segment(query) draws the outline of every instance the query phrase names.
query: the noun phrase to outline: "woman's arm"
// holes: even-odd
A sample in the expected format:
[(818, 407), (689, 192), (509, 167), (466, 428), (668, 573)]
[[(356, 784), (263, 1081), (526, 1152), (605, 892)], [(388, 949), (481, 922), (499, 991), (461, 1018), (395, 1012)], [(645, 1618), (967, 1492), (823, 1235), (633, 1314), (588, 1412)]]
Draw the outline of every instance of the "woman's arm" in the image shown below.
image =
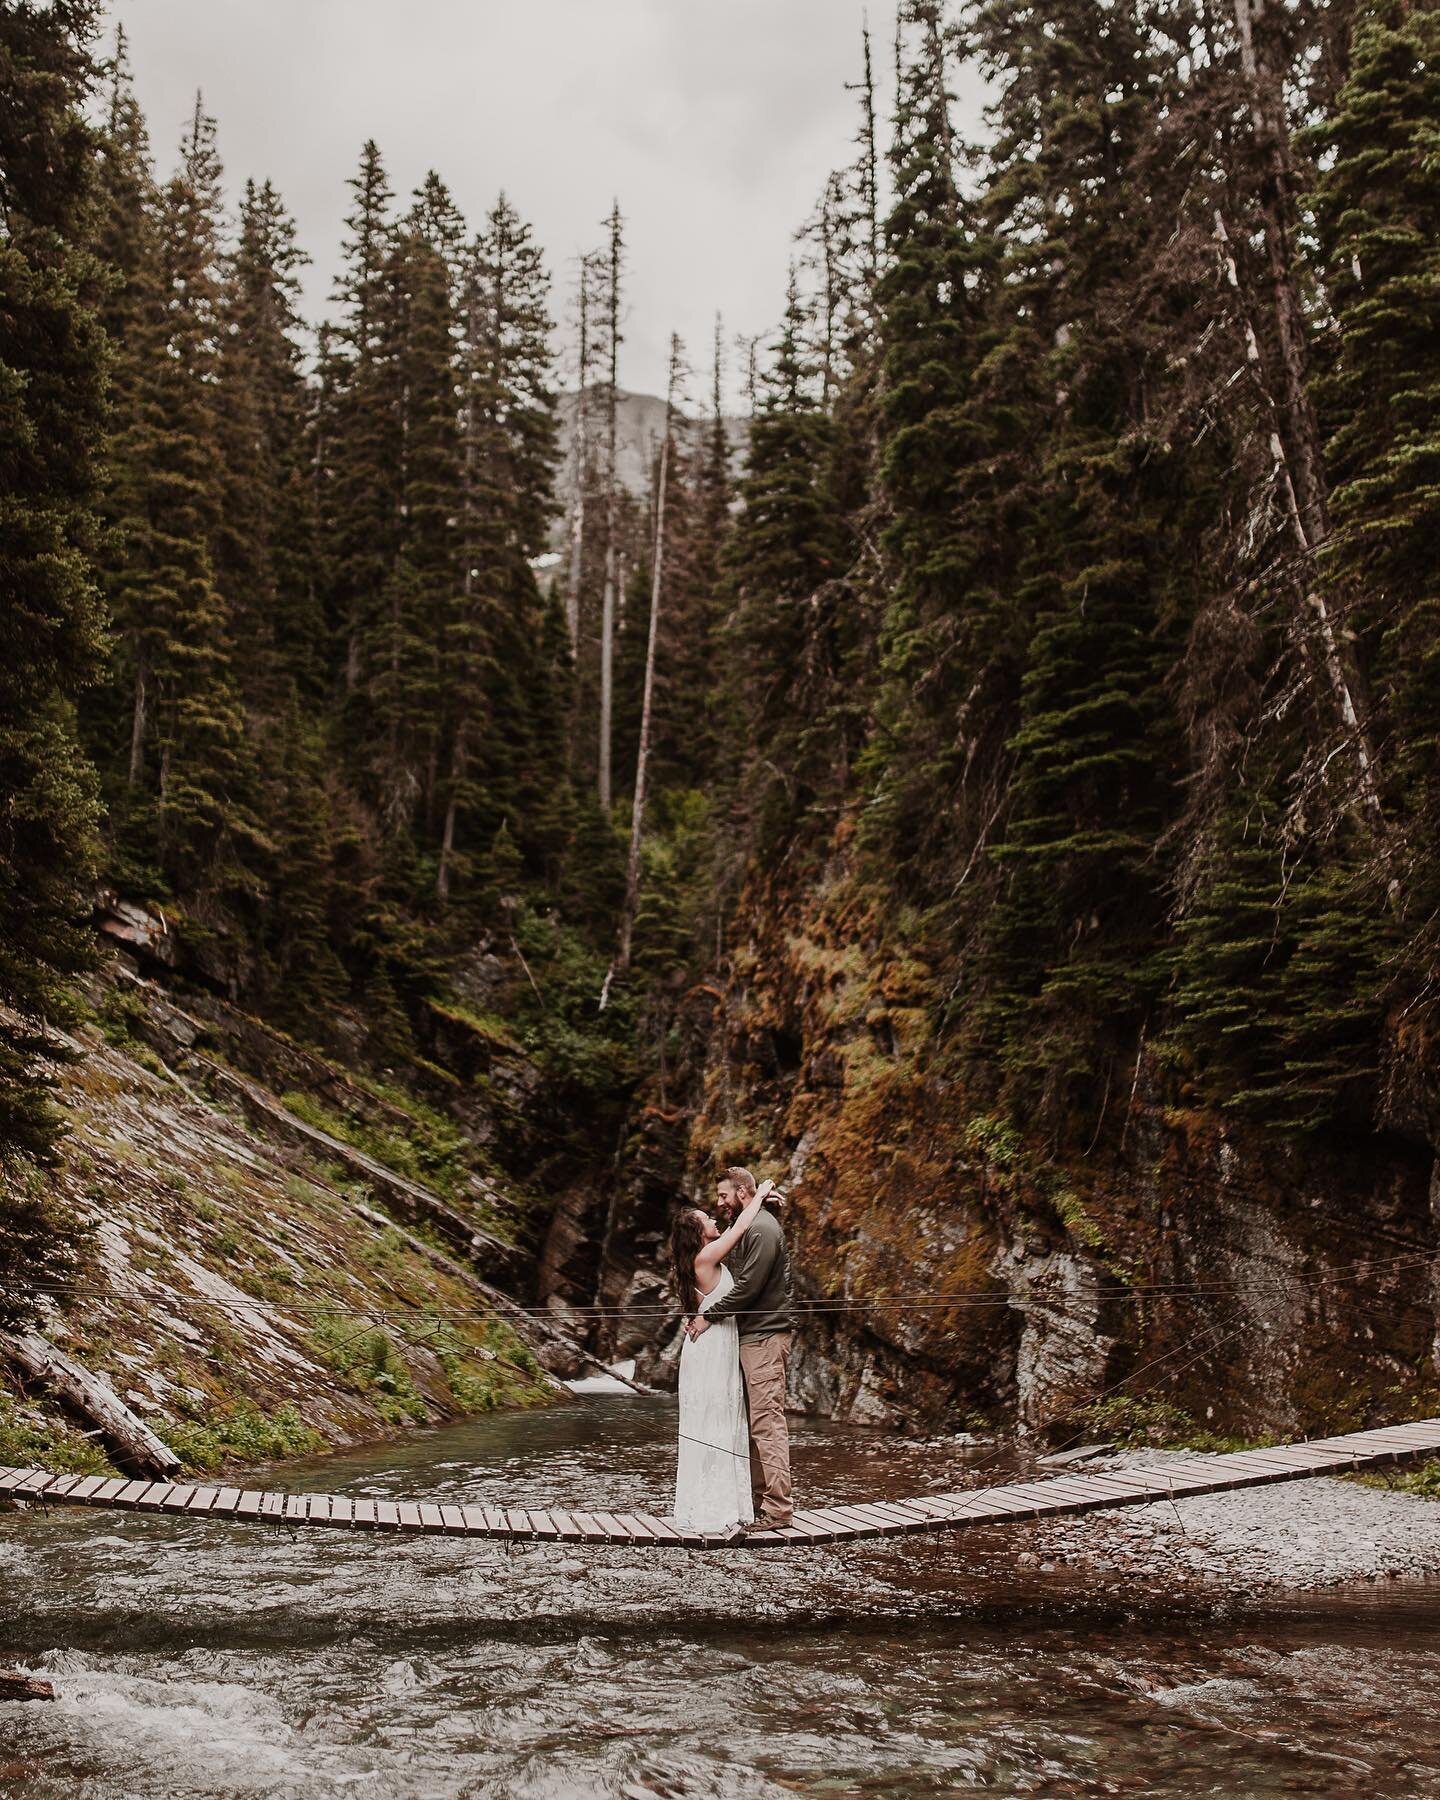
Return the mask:
[(765, 1200), (775, 1186), (774, 1181), (768, 1180), (761, 1183), (750, 1200), (729, 1228), (703, 1247), (696, 1255), (696, 1268), (712, 1268), (727, 1254), (745, 1233), (758, 1215)]

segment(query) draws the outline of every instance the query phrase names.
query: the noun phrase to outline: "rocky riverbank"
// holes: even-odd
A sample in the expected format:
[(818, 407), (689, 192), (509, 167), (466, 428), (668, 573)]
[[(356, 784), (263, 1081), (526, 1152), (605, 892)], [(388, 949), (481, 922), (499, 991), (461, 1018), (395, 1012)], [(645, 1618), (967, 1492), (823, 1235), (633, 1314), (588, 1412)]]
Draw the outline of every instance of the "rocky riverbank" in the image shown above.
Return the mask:
[[(1263, 1590), (1306, 1590), (1353, 1582), (1440, 1574), (1440, 1503), (1401, 1488), (1347, 1479), (1320, 1478), (1270, 1487), (1203, 1495), (1038, 1524), (1017, 1558), (1021, 1566), (1089, 1573), (1107, 1584), (1186, 1586), (1195, 1583), (1239, 1597)], [(1087, 1464), (1087, 1469), (1161, 1467), (1170, 1459), (1160, 1453), (1133, 1453)]]
[[(485, 1411), (542, 1404), (563, 1390), (558, 1376), (586, 1366), (568, 1339), (528, 1316), (502, 1284), (523, 1263), (524, 1201), (485, 1167), (474, 1147), (417, 1099), (357, 1077), (211, 998), (189, 1006), (117, 964), (93, 988), (93, 1012), (69, 1043), (57, 1093), (69, 1129), (58, 1166), (12, 1193), (0, 1178), (0, 1205), (43, 1204), (64, 1264), (49, 1294), (0, 1337), (0, 1461), (67, 1469), (166, 1474), (172, 1454), (193, 1471), (305, 1454)], [(425, 1180), (427, 1155), (440, 1174)]]

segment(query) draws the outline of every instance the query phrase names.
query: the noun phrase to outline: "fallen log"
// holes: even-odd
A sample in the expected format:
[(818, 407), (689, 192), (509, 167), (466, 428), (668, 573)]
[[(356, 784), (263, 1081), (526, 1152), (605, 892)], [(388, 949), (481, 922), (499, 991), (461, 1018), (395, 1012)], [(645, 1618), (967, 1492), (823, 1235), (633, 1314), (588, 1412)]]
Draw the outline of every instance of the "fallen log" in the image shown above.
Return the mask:
[(11, 1363), (25, 1382), (42, 1390), (99, 1435), (116, 1464), (131, 1475), (162, 1479), (180, 1470), (180, 1458), (98, 1377), (33, 1330), (0, 1333), (0, 1356)]
[(56, 1697), (54, 1685), (49, 1681), (24, 1675), (18, 1671), (0, 1670), (0, 1701), (19, 1701), (52, 1700)]
[(254, 1082), (197, 1051), (186, 1058), (186, 1066), (203, 1070), (204, 1081), (216, 1094), (235, 1101), (253, 1130), (271, 1139), (288, 1140), (312, 1154), (317, 1152), (367, 1183), (386, 1206), (411, 1223), (430, 1227), (474, 1266), (491, 1273), (512, 1266), (516, 1256), (513, 1248), (423, 1185), (399, 1174), (360, 1149), (296, 1116)]

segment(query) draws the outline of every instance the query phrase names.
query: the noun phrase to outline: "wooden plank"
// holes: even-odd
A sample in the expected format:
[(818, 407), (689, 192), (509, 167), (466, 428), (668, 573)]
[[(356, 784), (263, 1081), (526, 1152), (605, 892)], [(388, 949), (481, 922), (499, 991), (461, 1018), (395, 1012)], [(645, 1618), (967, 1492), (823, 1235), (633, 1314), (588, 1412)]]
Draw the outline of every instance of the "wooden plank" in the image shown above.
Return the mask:
[(382, 1529), (398, 1529), (400, 1520), (398, 1507), (395, 1503), (378, 1499), (375, 1503), (375, 1524)]
[(935, 1497), (926, 1496), (909, 1499), (903, 1504), (922, 1513), (933, 1522), (950, 1517), (954, 1501), (941, 1501)]
[(606, 1536), (604, 1529), (596, 1523), (595, 1519), (589, 1514), (577, 1512), (571, 1515), (575, 1526), (586, 1541), (603, 1541)]
[[(1422, 1442), (1413, 1434), (1409, 1434), (1401, 1430), (1384, 1430), (1376, 1433), (1365, 1435), (1372, 1440), (1374, 1449), (1384, 1453), (1402, 1451), (1408, 1454), (1416, 1454)], [(1365, 1454), (1372, 1453), (1368, 1444), (1361, 1453)]]
[(336, 1526), (351, 1526), (354, 1521), (354, 1502), (351, 1496), (344, 1495), (330, 1495), (329, 1500), (329, 1522)]
[(576, 1522), (574, 1515), (568, 1512), (552, 1508), (550, 1512), (551, 1518), (562, 1540), (582, 1540), (585, 1535)]
[(176, 1484), (168, 1482), (161, 1484), (155, 1484), (136, 1503), (138, 1510), (163, 1510), (165, 1502), (174, 1491)]
[(212, 1510), (220, 1491), (212, 1486), (204, 1485), (196, 1488), (187, 1507), (187, 1513), (192, 1515), (207, 1514)]
[(1087, 1482), (1094, 1485), (1098, 1493), (1110, 1493), (1114, 1498), (1105, 1504), (1121, 1504), (1126, 1498), (1148, 1499), (1154, 1496), (1153, 1484), (1135, 1472), (1117, 1471), (1113, 1473), (1097, 1474), (1086, 1477)]
[(309, 1517), (310, 1495), (303, 1493), (291, 1493), (286, 1495), (283, 1513), (284, 1520), (288, 1523), (298, 1524), (307, 1522)]
[(440, 1505), (421, 1502), (419, 1506), (420, 1524), (423, 1531), (433, 1533), (442, 1533), (445, 1527)]
[(1039, 1503), (1018, 1486), (1004, 1486), (983, 1491), (987, 1509), (1016, 1516), (1037, 1517), (1040, 1511)]
[(309, 1503), (307, 1515), (307, 1521), (312, 1524), (328, 1524), (330, 1517), (331, 1497), (323, 1493), (312, 1493), (307, 1496)]
[(183, 1514), (187, 1509), (188, 1503), (195, 1490), (194, 1484), (175, 1484), (164, 1502), (163, 1509), (166, 1513)]
[(418, 1532), (422, 1530), (422, 1522), (418, 1504), (407, 1502), (399, 1502), (396, 1507), (397, 1518), (396, 1520), (397, 1528), (406, 1531)]
[(260, 1491), (248, 1490), (242, 1494), (236, 1509), (236, 1516), (245, 1519), (255, 1519), (260, 1515), (262, 1504), (265, 1497)]
[[(64, 1478), (54, 1473), (40, 1468), (28, 1472), (28, 1480), (15, 1491), (18, 1496), (27, 1498), (33, 1501), (45, 1498), (52, 1485)], [(136, 1487), (142, 1490), (151, 1484), (147, 1482), (127, 1482), (123, 1484), (126, 1488)]]
[(529, 1509), (513, 1509), (505, 1509), (509, 1528), (514, 1536), (528, 1538), (534, 1535)]
[(463, 1536), (466, 1530), (463, 1508), (452, 1504), (443, 1504), (440, 1509), (446, 1533)]
[(494, 1535), (489, 1521), (488, 1509), (480, 1506), (465, 1506), (462, 1510), (464, 1516), (467, 1535), (490, 1537)]
[(233, 1514), (237, 1509), (243, 1491), (234, 1487), (224, 1487), (218, 1490), (210, 1510), (212, 1514), (227, 1513)]
[(69, 1500), (75, 1487), (85, 1477), (71, 1473), (54, 1478), (46, 1490), (46, 1499), (50, 1501)]
[(89, 1503), (94, 1495), (106, 1485), (106, 1478), (95, 1476), (86, 1476), (71, 1490), (70, 1500), (80, 1503)]
[(353, 1526), (371, 1529), (376, 1528), (375, 1503), (373, 1498), (357, 1497), (353, 1504)]
[(486, 1505), (482, 1509), (489, 1532), (498, 1537), (507, 1538), (511, 1535), (508, 1514), (505, 1509)]
[(11, 1466), (0, 1467), (0, 1497), (4, 1497), (23, 1484), (35, 1472), (30, 1469)]
[(1275, 1474), (1279, 1476), (1312, 1476), (1318, 1466), (1315, 1458), (1304, 1458), (1300, 1456), (1289, 1456), (1278, 1451), (1253, 1451), (1246, 1459), (1246, 1471), (1250, 1474)]
[(556, 1541), (560, 1535), (548, 1509), (531, 1509), (529, 1513), (531, 1534), (539, 1541)]
[(654, 1545), (659, 1540), (644, 1516), (630, 1513), (616, 1514), (619, 1524), (630, 1534), (632, 1541), (642, 1544)]
[(629, 1536), (617, 1516), (610, 1512), (598, 1511), (591, 1514), (593, 1522), (601, 1528), (609, 1541), (629, 1542)]
[(793, 1514), (788, 1528), (799, 1528), (812, 1537), (827, 1539), (834, 1542), (853, 1542), (880, 1536), (880, 1530), (873, 1522), (859, 1517), (853, 1508), (841, 1504), (831, 1507), (802, 1509)]
[(906, 1522), (921, 1528), (928, 1528), (931, 1522), (931, 1516), (920, 1504), (912, 1499), (878, 1502), (874, 1501), (867, 1503), (885, 1512), (896, 1516), (899, 1521)]
[(656, 1541), (670, 1544), (679, 1542), (680, 1535), (671, 1522), (655, 1515), (641, 1513), (634, 1515), (637, 1522), (643, 1525)]
[(1271, 1448), (1264, 1453), (1272, 1464), (1285, 1467), (1314, 1469), (1327, 1466), (1332, 1459), (1327, 1452), (1316, 1452), (1313, 1447), (1304, 1445)]
[(888, 1516), (883, 1509), (864, 1503), (854, 1503), (827, 1510), (837, 1511), (858, 1525), (871, 1527), (877, 1535), (894, 1535), (899, 1533), (899, 1522)]
[(853, 1539), (858, 1536), (872, 1535), (872, 1528), (855, 1519), (846, 1508), (836, 1506), (828, 1508), (810, 1508), (797, 1510), (786, 1527), (766, 1528), (799, 1530), (810, 1539), (822, 1535), (830, 1539)]
[(257, 1494), (258, 1502), (256, 1514), (260, 1519), (273, 1523), (283, 1518), (286, 1497), (282, 1492), (262, 1491)]
[(1067, 1477), (1044, 1483), (1042, 1489), (1047, 1505), (1068, 1510), (1078, 1507), (1088, 1507), (1094, 1504), (1095, 1491), (1083, 1477)]
[[(4, 1495), (17, 1499), (23, 1498), (32, 1499), (38, 1495), (51, 1478), (44, 1470), (30, 1468), (13, 1471), (8, 1485), (3, 1491)], [(129, 1484), (122, 1481), (117, 1485), (124, 1486)]]
[(136, 1506), (141, 1495), (147, 1492), (155, 1484), (148, 1481), (132, 1480), (124, 1483), (119, 1492), (112, 1497), (110, 1503), (123, 1508), (132, 1509)]

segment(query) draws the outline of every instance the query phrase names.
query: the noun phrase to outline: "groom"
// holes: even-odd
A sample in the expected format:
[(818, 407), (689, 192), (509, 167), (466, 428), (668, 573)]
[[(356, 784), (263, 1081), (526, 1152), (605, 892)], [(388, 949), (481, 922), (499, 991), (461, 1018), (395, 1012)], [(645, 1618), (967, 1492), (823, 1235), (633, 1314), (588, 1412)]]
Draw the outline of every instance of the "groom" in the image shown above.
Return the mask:
[[(792, 1308), (789, 1258), (780, 1221), (768, 1201), (727, 1259), (734, 1283), (731, 1292), (686, 1326), (692, 1338), (697, 1338), (716, 1320), (735, 1317), (739, 1336), (739, 1354), (748, 1407), (752, 1490), (756, 1530), (789, 1525), (793, 1513), (788, 1432), (785, 1413), (787, 1372), (791, 1347)], [(727, 1168), (717, 1187), (717, 1211), (727, 1227), (756, 1191), (756, 1180), (747, 1168)]]

